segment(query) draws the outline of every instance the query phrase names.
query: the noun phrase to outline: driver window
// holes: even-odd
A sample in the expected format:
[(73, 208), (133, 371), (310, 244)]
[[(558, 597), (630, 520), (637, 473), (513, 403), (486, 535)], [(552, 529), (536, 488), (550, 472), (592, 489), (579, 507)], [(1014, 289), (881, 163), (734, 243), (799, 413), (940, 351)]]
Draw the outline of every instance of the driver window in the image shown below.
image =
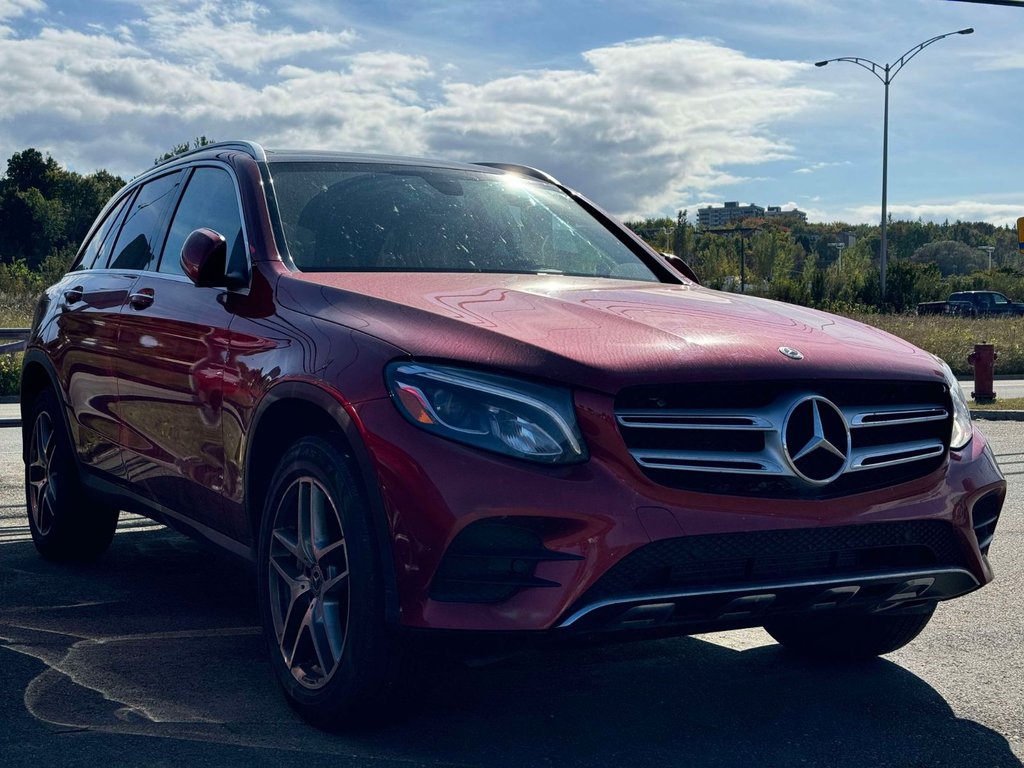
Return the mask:
[(164, 247), (158, 270), (168, 274), (183, 274), (180, 262), (181, 250), (189, 234), (200, 227), (211, 229), (226, 237), (229, 273), (246, 274), (245, 244), (241, 219), (234, 182), (227, 172), (218, 168), (200, 167), (193, 172), (176, 211)]

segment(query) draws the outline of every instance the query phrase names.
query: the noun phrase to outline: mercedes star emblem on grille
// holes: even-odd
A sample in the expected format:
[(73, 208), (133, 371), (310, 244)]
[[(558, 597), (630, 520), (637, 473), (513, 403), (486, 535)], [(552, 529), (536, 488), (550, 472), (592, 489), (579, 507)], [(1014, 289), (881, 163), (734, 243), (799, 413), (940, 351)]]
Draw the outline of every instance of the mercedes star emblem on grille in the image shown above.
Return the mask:
[(799, 360), (803, 359), (803, 355), (800, 351), (790, 347), (786, 346), (782, 346), (778, 348), (780, 353), (789, 358), (795, 360)]
[(851, 450), (851, 434), (845, 419), (837, 406), (827, 399), (816, 395), (808, 395), (796, 401), (791, 407), (785, 419), (783, 430), (783, 451), (786, 461), (797, 476), (810, 485), (819, 486), (830, 483), (841, 475), (847, 467)]

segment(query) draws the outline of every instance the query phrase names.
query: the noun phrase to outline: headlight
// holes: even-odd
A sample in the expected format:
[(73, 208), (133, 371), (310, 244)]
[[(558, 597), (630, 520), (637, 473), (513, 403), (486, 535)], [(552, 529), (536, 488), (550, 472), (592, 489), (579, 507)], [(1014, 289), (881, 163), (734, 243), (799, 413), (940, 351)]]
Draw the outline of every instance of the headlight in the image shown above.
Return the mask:
[(401, 362), (389, 364), (385, 372), (388, 389), (398, 409), (412, 424), (434, 434), (482, 449), (544, 464), (565, 464), (586, 461), (587, 452), (576, 423), (571, 394), (568, 389), (542, 385), (502, 376), (437, 365)]
[(950, 447), (954, 450), (961, 450), (972, 440), (973, 430), (969, 407), (960, 384), (949, 366), (939, 358), (935, 358), (940, 362), (946, 382), (950, 389), (954, 412), (953, 426)]

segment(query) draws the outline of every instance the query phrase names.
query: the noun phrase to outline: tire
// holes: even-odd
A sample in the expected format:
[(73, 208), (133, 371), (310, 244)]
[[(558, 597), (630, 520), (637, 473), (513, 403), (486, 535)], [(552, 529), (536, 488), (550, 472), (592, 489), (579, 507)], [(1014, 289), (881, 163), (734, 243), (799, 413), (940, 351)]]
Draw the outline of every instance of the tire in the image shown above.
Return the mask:
[(384, 592), (380, 561), (370, 526), (368, 505), (339, 441), (309, 436), (296, 442), (283, 456), (274, 475), (265, 501), (259, 537), (257, 572), (260, 615), (271, 664), (290, 704), (311, 724), (334, 730), (381, 719), (402, 675), (405, 655), (396, 630), (384, 621)]
[(108, 549), (116, 528), (119, 512), (116, 508), (94, 502), (83, 488), (69, 438), (55, 393), (51, 390), (44, 390), (32, 405), (27, 437), (28, 449), (25, 465), (26, 505), (31, 536), (37, 550), (45, 558), (60, 562), (83, 562), (95, 559)]
[(892, 652), (904, 646), (916, 638), (929, 622), (936, 608), (932, 605), (922, 612), (909, 614), (873, 615), (798, 616), (776, 619), (765, 624), (766, 631), (788, 650), (809, 658), (846, 661), (862, 660)]

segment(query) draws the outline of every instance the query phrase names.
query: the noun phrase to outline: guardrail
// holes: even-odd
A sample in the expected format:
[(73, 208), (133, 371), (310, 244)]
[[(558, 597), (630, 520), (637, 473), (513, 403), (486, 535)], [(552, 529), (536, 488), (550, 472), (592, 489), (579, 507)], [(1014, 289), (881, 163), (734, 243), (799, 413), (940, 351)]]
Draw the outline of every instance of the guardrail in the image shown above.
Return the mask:
[(30, 330), (29, 328), (0, 328), (0, 354), (11, 354), (25, 350), (26, 343)]

